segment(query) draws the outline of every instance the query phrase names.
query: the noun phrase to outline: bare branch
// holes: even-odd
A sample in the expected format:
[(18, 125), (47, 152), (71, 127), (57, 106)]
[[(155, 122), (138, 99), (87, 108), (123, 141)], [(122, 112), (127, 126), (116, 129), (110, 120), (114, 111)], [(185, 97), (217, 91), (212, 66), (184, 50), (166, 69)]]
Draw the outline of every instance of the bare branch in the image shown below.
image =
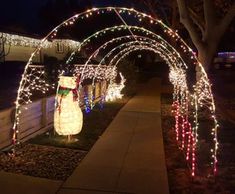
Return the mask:
[(160, 2), (155, 0), (151, 1), (148, 0), (150, 6), (153, 6), (151, 7), (157, 8), (157, 7), (159, 3)]
[(235, 16), (235, 1), (227, 13), (224, 17), (220, 22), (218, 26), (219, 31), (219, 35), (222, 36), (225, 32), (228, 27), (234, 18)]
[(190, 18), (187, 6), (185, 0), (177, 0), (180, 16), (180, 20), (181, 22), (185, 27), (189, 33), (192, 40), (195, 46), (196, 46), (198, 50), (201, 50), (202, 46), (203, 45), (199, 35), (191, 19)]
[[(150, 1), (146, 0), (144, 2), (145, 4), (148, 8), (150, 12), (153, 17), (158, 18), (157, 13), (156, 15), (156, 10), (154, 10), (152, 5)], [(155, 6), (155, 8), (156, 8), (156, 7)]]
[(177, 8), (178, 10), (177, 6), (176, 1), (172, 1), (171, 3), (173, 4), (171, 5), (172, 9), (171, 14), (172, 12), (171, 19), (171, 25), (173, 29), (176, 29), (177, 21), (176, 23), (177, 19)]
[(191, 18), (193, 21), (198, 27), (201, 31), (202, 35), (204, 35), (205, 31), (205, 24), (203, 20), (203, 18), (199, 17), (195, 12), (193, 9), (189, 8), (188, 10)]
[(217, 19), (216, 15), (214, 2), (211, 1), (213, 0), (203, 0), (204, 13), (206, 28), (206, 30), (213, 31), (216, 23), (216, 17)]
[(163, 10), (161, 5), (159, 1), (155, 0), (144, 0), (142, 1), (144, 4), (149, 10), (151, 14), (154, 18), (159, 18), (159, 17), (156, 12), (158, 10), (160, 10), (162, 13), (165, 20), (168, 25), (169, 25), (169, 22), (167, 16), (165, 12), (165, 10)]

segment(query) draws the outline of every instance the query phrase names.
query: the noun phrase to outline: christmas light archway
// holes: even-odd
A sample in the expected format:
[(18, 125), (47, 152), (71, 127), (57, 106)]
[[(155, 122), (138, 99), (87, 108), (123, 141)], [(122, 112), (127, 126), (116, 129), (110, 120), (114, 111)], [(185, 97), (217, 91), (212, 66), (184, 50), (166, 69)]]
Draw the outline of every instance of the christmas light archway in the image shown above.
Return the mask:
[[(183, 106), (184, 111), (187, 112), (189, 111), (188, 105), (184, 102), (188, 102), (189, 97), (189, 93), (187, 87), (185, 87), (186, 79), (185, 72), (180, 69), (170, 68), (170, 81), (174, 86), (174, 90), (173, 99), (175, 100), (173, 104), (173, 108), (179, 109), (177, 110), (173, 110), (176, 119), (176, 123), (175, 127), (176, 131), (176, 139), (179, 140), (180, 133), (184, 140), (182, 140), (182, 145), (180, 145), (181, 150), (186, 148), (186, 159), (189, 160), (190, 158), (190, 149), (192, 149), (191, 158), (192, 163), (191, 164), (192, 176), (196, 175), (195, 174), (196, 148), (196, 144), (198, 141), (198, 135), (197, 131), (198, 127), (198, 117), (197, 119), (198, 104), (196, 101), (197, 95), (201, 95), (199, 94), (202, 93), (202, 90), (197, 91), (196, 89), (194, 94), (190, 97), (195, 100), (195, 105), (196, 107), (194, 115), (195, 120), (194, 121), (195, 125), (192, 129), (192, 125), (188, 121), (188, 115), (184, 115), (187, 117), (183, 119), (183, 123), (188, 129), (188, 131), (184, 130), (180, 132), (179, 130), (180, 127), (179, 120), (182, 115), (180, 117), (180, 110), (179, 105)], [(130, 53), (137, 50), (149, 50), (155, 52), (153, 48), (144, 47), (138, 46), (140, 47), (132, 47), (128, 52), (128, 48), (121, 51), (115, 56), (118, 60), (116, 61), (115, 66)], [(211, 149), (213, 161), (212, 163), (213, 166), (216, 173), (216, 166), (217, 160), (214, 154), (214, 150)], [(207, 87), (204, 87), (206, 91), (202, 97), (208, 98), (210, 98), (210, 93)], [(214, 137), (213, 140), (216, 140), (215, 133), (215, 128), (213, 128), (211, 135)], [(187, 144), (185, 140), (187, 133), (189, 135)], [(218, 148), (218, 143), (215, 144), (215, 150), (219, 149)], [(214, 114), (211, 110), (211, 116), (214, 120)], [(215, 127), (219, 127), (217, 121), (215, 121)], [(167, 56), (166, 58), (162, 57), (167, 62)], [(119, 54), (122, 58), (117, 57)], [(192, 142), (192, 146), (188, 145)], [(196, 84), (201, 84), (200, 82)], [(159, 54), (158, 52), (155, 53)], [(180, 103), (179, 101), (180, 98)]]
[[(116, 30), (120, 31), (121, 30), (126, 30), (131, 31), (129, 30), (139, 31), (145, 33), (146, 35), (150, 35), (160, 41), (162, 42), (160, 43), (166, 47), (166, 45), (170, 47), (173, 51), (172, 51), (177, 57), (181, 58), (180, 54), (168, 43), (160, 36), (142, 27), (135, 26), (131, 26), (121, 25), (119, 26), (115, 26), (103, 29), (103, 30), (98, 31), (95, 33), (84, 39), (81, 43), (78, 50), (80, 50), (82, 46), (86, 45), (87, 43), (91, 42), (91, 39), (95, 37), (96, 38), (105, 34), (110, 31), (113, 32)], [(82, 76), (81, 83), (83, 80), (83, 76), (86, 69), (88, 63), (92, 57), (92, 55), (91, 55), (85, 64), (82, 72), (79, 72), (82, 74), (81, 78)], [(73, 52), (70, 56), (66, 63), (68, 63), (70, 62), (75, 54), (75, 52)], [(104, 57), (99, 64), (100, 65), (103, 61)], [(132, 37), (136, 37), (135, 36), (132, 32)], [(107, 42), (112, 42), (113, 38), (112, 40)], [(195, 57), (191, 57), (192, 59)], [(187, 68), (185, 64), (184, 66)], [(94, 53), (97, 52), (96, 50)], [(105, 42), (104, 46), (106, 44)], [(181, 63), (184, 64), (184, 63), (185, 62)], [(111, 50), (110, 52), (112, 53)], [(107, 55), (109, 55), (108, 53)]]
[[(121, 48), (125, 49), (126, 47), (133, 46), (138, 46), (149, 45), (151, 47), (160, 47), (156, 49), (159, 50), (161, 50), (171, 56), (172, 58), (169, 59), (175, 60), (177, 60), (176, 59), (169, 50), (165, 48), (160, 44), (156, 41), (151, 39), (145, 38), (142, 37), (142, 40), (138, 41), (131, 41), (123, 43), (114, 48), (105, 55), (102, 59), (97, 66), (97, 70), (101, 64), (105, 61), (105, 59), (109, 57), (118, 50), (123, 49)], [(94, 53), (96, 53), (97, 49), (93, 54), (89, 57), (84, 66), (84, 69), (89, 62), (93, 56)], [(119, 56), (117, 55), (115, 55), (111, 61), (110, 60), (109, 65), (112, 65), (113, 61)], [(180, 67), (183, 61), (182, 62), (174, 63), (172, 64), (181, 64), (179, 65)], [(94, 75), (93, 80), (96, 78), (96, 75)], [(79, 75), (81, 72), (82, 71), (79, 71)], [(184, 65), (186, 68), (188, 67)], [(148, 42), (146, 41), (147, 39), (148, 41)], [(76, 68), (75, 71), (76, 73)]]
[[(78, 49), (79, 50), (85, 45), (89, 43), (93, 38), (97, 38), (107, 33), (108, 32), (112, 32), (124, 30), (130, 31), (131, 30), (132, 32), (132, 37), (136, 37), (137, 36), (133, 34), (133, 32), (141, 32), (145, 34), (147, 36), (151, 36), (151, 39), (155, 39), (161, 41), (161, 44), (169, 47), (171, 50), (172, 48), (172, 53), (176, 54), (179, 58), (180, 56), (180, 54), (175, 50), (173, 46), (172, 46), (160, 36), (151, 31), (144, 28), (143, 27), (133, 26), (119, 25), (120, 26), (115, 26), (106, 28), (95, 33), (84, 39), (81, 43)], [(73, 52), (68, 59), (67, 62), (69, 64), (76, 52)], [(196, 60), (194, 53), (193, 54), (191, 57), (191, 59)], [(85, 64), (86, 65), (88, 62)], [(112, 43), (112, 40), (111, 41)]]
[[(214, 173), (215, 174), (217, 170), (217, 153), (218, 145), (217, 134), (218, 124), (215, 113), (215, 105), (210, 82), (203, 67), (197, 59), (192, 50), (175, 31), (172, 30), (160, 20), (156, 19), (151, 16), (129, 8), (115, 7), (104, 7), (102, 8), (94, 8), (75, 15), (64, 21), (53, 29), (46, 37), (42, 39), (39, 45), (31, 55), (30, 59), (25, 67), (17, 94), (15, 120), (13, 128), (13, 144), (17, 143), (17, 135), (19, 131), (18, 127), (20, 119), (21, 107), (25, 104), (31, 103), (30, 97), (33, 90), (39, 90), (46, 93), (49, 88), (55, 86), (47, 84), (43, 78), (45, 71), (33, 65), (33, 59), (35, 55), (39, 53), (42, 48), (46, 45), (48, 39), (52, 39), (55, 38), (60, 28), (72, 25), (79, 19), (84, 19), (98, 15), (113, 12), (118, 16), (125, 25), (125, 28), (130, 32), (133, 37), (135, 36), (130, 26), (127, 25), (125, 21), (121, 16), (123, 14), (127, 14), (136, 18), (140, 22), (148, 20), (150, 25), (157, 25), (161, 27), (165, 35), (169, 38), (169, 37), (176, 41), (180, 47), (178, 47), (179, 53), (172, 51), (173, 56), (179, 55), (175, 58), (181, 57), (180, 51), (181, 52), (188, 55), (192, 59), (191, 63), (198, 66), (200, 70), (197, 81), (193, 87), (193, 92), (189, 95), (189, 91), (184, 89), (186, 84), (181, 85), (182, 83), (187, 83), (185, 76), (185, 70), (181, 67), (171, 68), (169, 74), (175, 90), (174, 97), (177, 103), (172, 105), (175, 109), (176, 125), (176, 134), (177, 132), (177, 117), (179, 117), (179, 108), (187, 110), (188, 108), (188, 104), (186, 105), (184, 101), (178, 101), (181, 99), (188, 99), (188, 96), (192, 97), (191, 103), (194, 105), (195, 109), (193, 114), (196, 122), (192, 129), (190, 123), (183, 123), (183, 125), (187, 125), (188, 130), (192, 130), (188, 141), (190, 141), (192, 149), (194, 149), (192, 156), (193, 164), (195, 161), (195, 157), (194, 153), (197, 141), (197, 132), (199, 127), (197, 121), (198, 111), (200, 106), (206, 107), (210, 111), (214, 124), (211, 134), (213, 135), (214, 147), (211, 151), (213, 160), (212, 164)], [(193, 166), (192, 174), (194, 177), (194, 170), (195, 166)], [(120, 59), (113, 65), (116, 66)], [(177, 65), (181, 65), (185, 63), (177, 63)], [(127, 55), (127, 51), (122, 58)], [(87, 44), (90, 41), (88, 37)], [(169, 44), (172, 48), (175, 48)], [(162, 57), (166, 60), (167, 58)], [(83, 70), (85, 70), (85, 65)], [(69, 63), (70, 59), (67, 62)]]
[[(89, 62), (93, 57), (95, 58), (100, 51), (100, 50), (104, 49), (110, 44), (114, 42), (117, 42), (124, 39), (129, 40), (133, 39), (136, 40), (131, 43), (137, 42), (139, 45), (140, 43), (139, 41), (146, 41), (147, 43), (158, 44), (160, 44), (157, 41), (151, 38), (143, 36), (140, 36), (134, 35), (134, 38), (132, 34), (132, 36), (123, 36), (116, 38), (112, 39), (109, 41), (108, 41), (102, 45), (91, 54), (85, 64), (85, 65), (89, 63)], [(114, 48), (105, 55), (102, 59), (97, 66), (97, 70), (101, 65), (106, 59), (106, 58), (111, 56), (115, 50), (117, 50), (124, 46), (128, 45), (131, 42), (126, 42)], [(169, 54), (171, 56), (171, 52), (165, 47), (163, 47)], [(93, 79), (93, 84), (96, 77), (96, 73), (99, 71), (95, 71), (95, 73)], [(180, 56), (181, 55), (178, 55), (179, 57), (182, 61), (184, 63)], [(162, 44), (158, 45), (161, 46), (162, 46)], [(141, 39), (138, 41), (137, 39)], [(173, 56), (171, 57), (173, 58), (175, 57)], [(187, 66), (185, 65), (184, 65), (185, 67)], [(81, 71), (78, 72), (81, 73)]]
[[(168, 65), (170, 66), (180, 63), (176, 61), (173, 61), (177, 59), (173, 56), (171, 56), (171, 52), (164, 47), (162, 49), (160, 43), (159, 47), (160, 45), (159, 49), (158, 46), (157, 48), (158, 42), (153, 39), (151, 39), (147, 37), (140, 36), (141, 40), (142, 41), (132, 41), (124, 43), (116, 47), (106, 54), (102, 59), (98, 65), (97, 70), (100, 65), (101, 65), (102, 61), (107, 57), (105, 56), (110, 56), (114, 51), (121, 48), (122, 47), (129, 47), (134, 44), (137, 44), (138, 48), (134, 50), (150, 50), (158, 54), (167, 61), (169, 60), (173, 62), (171, 63), (167, 62)], [(100, 47), (90, 56), (85, 64), (89, 64), (88, 63), (91, 59), (93, 55), (93, 54), (97, 54), (96, 52), (101, 48), (111, 42), (122, 39), (122, 38), (126, 38), (130, 39), (132, 37), (119, 37), (117, 38), (107, 42)], [(117, 62), (114, 66), (113, 71), (115, 72), (117, 64)], [(93, 84), (96, 77), (96, 71), (93, 78)], [(143, 44), (147, 44), (148, 46), (143, 47), (142, 48)], [(149, 42), (144, 42), (143, 40), (149, 40), (147, 41)], [(108, 77), (109, 79), (107, 80), (111, 80), (113, 79)], [(148, 47), (153, 48), (151, 49), (147, 49)], [(185, 66), (184, 64), (185, 68), (187, 68), (186, 64)], [(149, 41), (152, 41), (152, 45), (150, 42)], [(116, 58), (117, 54), (114, 58)], [(109, 66), (111, 63), (110, 61)], [(81, 72), (80, 70), (79, 75)], [(134, 48), (136, 48), (135, 45)], [(164, 48), (165, 49), (165, 53), (164, 50)], [(114, 74), (109, 74), (112, 75)], [(181, 66), (180, 64), (179, 66)], [(167, 50), (167, 53), (166, 51)]]
[[(151, 51), (158, 55), (159, 55), (166, 61), (170, 68), (174, 67), (175, 69), (175, 64), (179, 63), (170, 57), (172, 55), (166, 55), (166, 53), (159, 48), (156, 48), (156, 45), (152, 45), (148, 43), (147, 45), (143, 44), (145, 45), (128, 45), (130, 43), (126, 43), (127, 48), (126, 48), (114, 56), (114, 58), (118, 58), (118, 56), (123, 54), (123, 55), (113, 66), (113, 71), (117, 70), (116, 69), (117, 64), (130, 53), (134, 51), (141, 50), (146, 50)], [(94, 79), (96, 78), (94, 75), (93, 80), (93, 85), (94, 83)], [(110, 65), (112, 61), (108, 64)], [(114, 51), (116, 47), (117, 48), (116, 46), (114, 49)], [(131, 42), (134, 43), (136, 42)], [(110, 78), (109, 80), (111, 80)]]

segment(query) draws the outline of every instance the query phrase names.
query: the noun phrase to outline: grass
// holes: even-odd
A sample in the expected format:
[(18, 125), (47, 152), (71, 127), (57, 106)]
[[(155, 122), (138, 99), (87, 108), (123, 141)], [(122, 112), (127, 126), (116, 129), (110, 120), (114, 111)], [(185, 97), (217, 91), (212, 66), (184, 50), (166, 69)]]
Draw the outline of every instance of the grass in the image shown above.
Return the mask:
[(123, 99), (115, 101), (116, 102), (109, 102), (105, 103), (103, 108), (101, 109), (97, 104), (90, 113), (83, 113), (84, 120), (83, 123), (83, 127), (81, 133), (73, 136), (71, 141), (68, 141), (67, 136), (61, 136), (55, 133), (53, 128), (52, 129), (46, 133), (43, 134), (29, 140), (28, 143), (35, 144), (52, 146), (59, 147), (67, 148), (76, 149), (87, 151), (92, 147), (97, 140), (102, 134), (111, 122), (118, 112), (125, 104), (128, 100), (128, 98), (123, 98)]

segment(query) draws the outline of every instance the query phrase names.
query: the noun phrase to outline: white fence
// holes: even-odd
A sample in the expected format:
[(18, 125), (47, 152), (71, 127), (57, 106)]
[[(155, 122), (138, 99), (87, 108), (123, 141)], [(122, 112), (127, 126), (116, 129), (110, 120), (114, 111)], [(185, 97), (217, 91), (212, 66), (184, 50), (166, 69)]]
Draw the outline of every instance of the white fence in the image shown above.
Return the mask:
[[(19, 132), (18, 136), (21, 141), (25, 141), (37, 135), (45, 132), (53, 127), (54, 110), (55, 96), (44, 98), (36, 101), (28, 105), (26, 105), (22, 106), (21, 111), (19, 127)], [(15, 108), (13, 107), (8, 109), (0, 111), (0, 149), (12, 145), (12, 137), (13, 131), (12, 129), (14, 120), (14, 116)], [(96, 83), (93, 93), (94, 94), (95, 102), (99, 101), (101, 94), (103, 93), (102, 88), (105, 89), (106, 82), (102, 82), (100, 83)], [(92, 85), (88, 85), (83, 87), (80, 97), (80, 101), (83, 102), (85, 93), (90, 99), (92, 91)], [(25, 106), (28, 108), (25, 110)]]

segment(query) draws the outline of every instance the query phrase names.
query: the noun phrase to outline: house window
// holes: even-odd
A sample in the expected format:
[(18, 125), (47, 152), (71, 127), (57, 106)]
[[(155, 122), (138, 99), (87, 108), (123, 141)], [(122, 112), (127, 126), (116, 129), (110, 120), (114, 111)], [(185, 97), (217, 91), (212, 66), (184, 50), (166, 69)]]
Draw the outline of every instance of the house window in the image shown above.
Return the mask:
[(57, 42), (56, 47), (56, 52), (59, 53), (63, 53), (64, 51), (64, 46), (62, 42)]

